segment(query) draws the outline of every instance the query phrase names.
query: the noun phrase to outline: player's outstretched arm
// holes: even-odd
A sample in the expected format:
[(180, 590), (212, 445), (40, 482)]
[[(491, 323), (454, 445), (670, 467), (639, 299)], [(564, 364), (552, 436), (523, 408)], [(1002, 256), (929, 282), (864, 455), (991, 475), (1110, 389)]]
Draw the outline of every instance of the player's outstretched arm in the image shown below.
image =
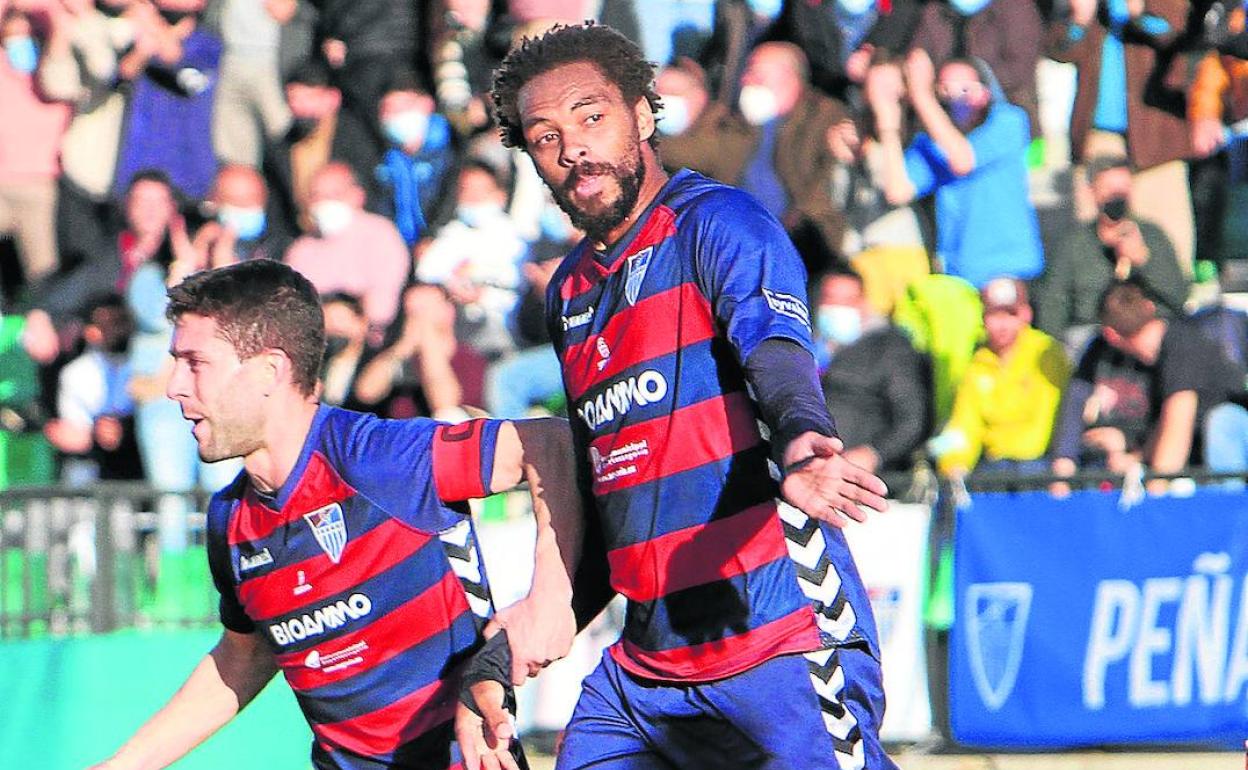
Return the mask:
[(534, 579), (529, 595), (522, 601), (498, 613), (485, 632), (488, 637), (498, 628), (507, 628), (512, 654), (512, 681), (519, 686), (527, 676), (534, 676), (546, 665), (566, 655), (576, 632), (575, 618), (571, 609), (572, 583), (580, 556), (584, 513), (575, 475), (575, 463), (571, 432), (565, 419), (543, 418), (508, 422), (499, 431), (491, 486), (495, 491), (508, 488), (526, 480), (532, 500), (537, 530)]
[(865, 508), (881, 512), (887, 508), (885, 497), (888, 489), (879, 478), (845, 459), (841, 440), (808, 431), (798, 436), (787, 444), (783, 456), (785, 475), (781, 489), (785, 500), (812, 517), (843, 528), (851, 519), (861, 522), (866, 520)]
[(132, 736), (113, 757), (95, 766), (91, 770), (153, 770), (166, 767), (184, 755), (224, 725), (255, 697), (277, 671), (272, 653), (258, 634), (242, 634), (226, 629), (220, 641), (199, 663), (182, 686), (167, 703)]

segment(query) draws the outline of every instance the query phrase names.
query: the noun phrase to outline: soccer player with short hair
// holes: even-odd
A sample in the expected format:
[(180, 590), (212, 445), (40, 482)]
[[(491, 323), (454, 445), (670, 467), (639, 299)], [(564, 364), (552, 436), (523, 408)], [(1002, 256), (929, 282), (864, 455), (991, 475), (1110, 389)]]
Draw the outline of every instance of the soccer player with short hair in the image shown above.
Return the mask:
[[(102, 768), (160, 768), (176, 760), (231, 719), (281, 669), (313, 731), (312, 763), (318, 770), (458, 767), (453, 728), (460, 662), (479, 646), (481, 631), (492, 611), (488, 587), (465, 502), (528, 481), (538, 523), (537, 570), (528, 607), (540, 597), (543, 616), (522, 615), (555, 637), (556, 657), (572, 642), (571, 584), (562, 559), (579, 547), (579, 508), (566, 423), (555, 419), (520, 421), (475, 420), (453, 426), (424, 419), (394, 421), (320, 405), (318, 376), (325, 345), (321, 305), (309, 281), (282, 263), (262, 259), (195, 274), (170, 290), (168, 314), (175, 328), (171, 350), (175, 363), (167, 391), (191, 422), (202, 460), (243, 457), (245, 470), (210, 502), (207, 527), (209, 562), (220, 600), (223, 636), (175, 695)], [(550, 524), (556, 518), (567, 541), (557, 541)]]
[[(624, 634), (587, 679), (558, 756), (560, 769), (596, 768), (894, 768), (878, 741), (883, 702), (876, 633), (866, 594), (839, 528), (885, 506), (883, 482), (845, 460), (817, 380), (802, 264), (782, 226), (749, 195), (686, 170), (667, 176), (656, 155), (658, 98), (652, 88), (653, 70), (634, 45), (611, 29), (591, 24), (557, 28), (512, 50), (495, 75), (493, 98), (505, 144), (526, 150), (561, 207), (587, 236), (564, 260), (547, 291), (548, 324), (562, 364), (580, 472), (595, 501), (613, 589), (629, 599)], [(498, 684), (484, 681), (471, 689), (484, 724), (466, 708), (459, 713), (461, 742), (475, 731), (489, 741), (509, 734)]]

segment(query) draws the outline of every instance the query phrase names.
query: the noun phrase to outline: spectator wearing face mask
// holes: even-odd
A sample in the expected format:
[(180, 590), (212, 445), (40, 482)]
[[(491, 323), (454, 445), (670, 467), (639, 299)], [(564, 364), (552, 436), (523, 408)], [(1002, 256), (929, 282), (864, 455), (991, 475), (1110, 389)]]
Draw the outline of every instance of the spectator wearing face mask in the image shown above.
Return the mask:
[(958, 387), (951, 419), (943, 430), (929, 445), (943, 474), (960, 477), (973, 470), (1041, 474), (1048, 470), (1046, 456), (1061, 396), (1070, 375), (1070, 365), (1059, 342), (1030, 325), (1032, 314), (1024, 282), (1003, 276), (987, 283), (981, 292), (985, 339), (974, 355)]
[(986, 63), (999, 83), (1007, 101), (1026, 110), (1032, 137), (1040, 134), (1036, 77), (1036, 67), (1041, 54), (1044, 28), (1042, 19), (1035, 0), (938, 0), (924, 5), (912, 45), (926, 51), (937, 67), (956, 56), (975, 57)]
[(290, 229), (310, 230), (313, 226), (307, 215), (308, 191), (312, 177), (330, 161), (342, 94), (331, 84), (328, 68), (314, 60), (308, 60), (294, 70), (285, 83), (285, 98), (292, 116), (291, 125), (285, 135), (270, 143), (265, 153), (264, 172), (271, 194), (272, 211)]
[(832, 202), (829, 180), (835, 160), (826, 142), (826, 131), (846, 115), (840, 104), (810, 87), (805, 55), (792, 43), (774, 42), (759, 45), (749, 57), (736, 112), (719, 103), (709, 106), (691, 130), (663, 139), (662, 160), (671, 169), (687, 167), (724, 182), (740, 186), (760, 201), (785, 227), (811, 273), (826, 269), (838, 256), (844, 228), (843, 214)]
[(434, 237), (417, 250), (416, 277), (421, 283), (443, 286), (456, 309), (456, 337), (486, 357), (497, 357), (515, 346), (508, 324), (509, 315), (516, 305), (521, 263), (528, 248), (505, 209), (508, 195), (495, 169), (485, 162), (470, 159), (458, 173), (455, 218), (439, 229)]
[(335, 292), (322, 297), (326, 337), (326, 348), (322, 370), (322, 388), (321, 400), (325, 403), (357, 411), (371, 411), (384, 415), (384, 404), (367, 404), (359, 400), (355, 393), (355, 383), (362, 370), (381, 350), (369, 341), (369, 324), (360, 299), (344, 292)]
[(268, 194), (263, 178), (254, 168), (244, 165), (230, 165), (220, 169), (214, 182), (208, 206), (215, 216), (195, 233), (193, 241), (203, 266), (218, 267), (241, 261), (262, 258), (281, 260), (292, 240), (279, 222), (271, 223), (267, 214)]
[(1134, 280), (1153, 298), (1161, 318), (1181, 317), (1189, 289), (1189, 284), (1168, 238), (1156, 225), (1129, 214), (1128, 205), (1132, 188), (1132, 170), (1125, 156), (1106, 156), (1091, 161), (1088, 167), (1092, 194), (1098, 208), (1096, 219), (1090, 223), (1075, 226), (1050, 255), (1044, 275), (1036, 288), (1035, 299), (1039, 329), (1066, 341), (1068, 352), (1076, 356), (1098, 328), (1097, 308), (1101, 295), (1116, 280)]
[(816, 343), (823, 363), (821, 381), (826, 402), (846, 447), (845, 458), (870, 471), (903, 470), (910, 467), (912, 455), (928, 435), (931, 422), (930, 372), (927, 360), (913, 349), (907, 337), (885, 318), (873, 312), (866, 300), (862, 280), (855, 272), (830, 272), (817, 280), (813, 294), (818, 303), (815, 309)]
[(884, 154), (882, 182), (889, 203), (900, 205), (930, 194), (935, 194), (937, 259), (944, 272), (979, 286), (1002, 274), (1030, 280), (1043, 271), (1043, 257), (1037, 217), (1029, 198), (1028, 175), (1025, 160), (1030, 134), (1025, 110), (1006, 101), (989, 68), (981, 60), (953, 59), (941, 66), (938, 79), (928, 54), (917, 48), (908, 56), (906, 93), (923, 129), (903, 151), (901, 132), (903, 112), (899, 84), (870, 93), (872, 111)]
[(408, 249), (394, 224), (387, 218), (364, 211), (365, 192), (349, 167), (342, 163), (330, 163), (312, 177), (307, 208), (316, 230), (295, 240), (285, 256), (286, 263), (307, 277), (321, 294), (342, 290), (360, 297), (370, 324), (377, 330), (384, 330), (396, 317), (401, 292), (411, 270)]
[(393, 81), (381, 100), (379, 118), (389, 145), (377, 174), (389, 194), (389, 210), (406, 243), (412, 245), (426, 235), (431, 225), (439, 220), (438, 206), (448, 195), (455, 155), (451, 142), (450, 124), (443, 115), (436, 112), (434, 98), (409, 74), (402, 74)]
[[(61, 139), (70, 118), (70, 106), (66, 103), (46, 101), (37, 86), (35, 75), (40, 55), (40, 44), (30, 17), (11, 6), (0, 15), (0, 43), (4, 47), (0, 60), (0, 151), (0, 235), (15, 238), (26, 282), (34, 283), (51, 274), (59, 264), (56, 240), (55, 217), (57, 194), (56, 179), (60, 172), (58, 157)], [(4, 293), (11, 293), (12, 287), (0, 285)]]
[(655, 87), (662, 101), (663, 107), (657, 127), (664, 137), (675, 137), (690, 132), (701, 132), (700, 123), (704, 116), (711, 117), (716, 111), (706, 109), (710, 99), (703, 70), (692, 60), (685, 58), (662, 68), (656, 77)]

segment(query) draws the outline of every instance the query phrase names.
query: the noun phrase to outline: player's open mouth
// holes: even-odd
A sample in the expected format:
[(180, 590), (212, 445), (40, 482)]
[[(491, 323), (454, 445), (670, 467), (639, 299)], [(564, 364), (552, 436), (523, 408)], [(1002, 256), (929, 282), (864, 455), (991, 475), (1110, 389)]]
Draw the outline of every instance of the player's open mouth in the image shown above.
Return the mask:
[(574, 187), (574, 191), (578, 197), (586, 198), (595, 196), (602, 191), (604, 182), (604, 175), (578, 175)]

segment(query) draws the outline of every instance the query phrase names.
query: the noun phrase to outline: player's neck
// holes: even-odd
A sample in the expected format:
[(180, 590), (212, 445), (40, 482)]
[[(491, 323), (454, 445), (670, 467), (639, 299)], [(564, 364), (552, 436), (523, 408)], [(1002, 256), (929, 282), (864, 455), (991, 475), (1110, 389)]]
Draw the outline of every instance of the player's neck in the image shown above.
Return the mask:
[(244, 458), (244, 466), (253, 484), (259, 492), (274, 493), (286, 482), (298, 461), (315, 417), (318, 405), (315, 400), (292, 399), (283, 404), (275, 404), (276, 408), (268, 415), (264, 446)]

